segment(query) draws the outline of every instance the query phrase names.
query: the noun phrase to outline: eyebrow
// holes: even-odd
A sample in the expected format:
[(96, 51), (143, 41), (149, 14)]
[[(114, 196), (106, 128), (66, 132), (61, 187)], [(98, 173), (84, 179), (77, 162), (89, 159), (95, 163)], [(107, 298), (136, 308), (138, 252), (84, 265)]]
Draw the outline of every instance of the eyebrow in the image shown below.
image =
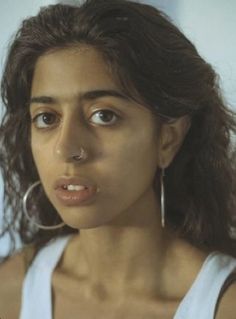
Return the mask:
[[(122, 99), (128, 101), (130, 100), (130, 98), (124, 94), (121, 93), (115, 90), (95, 90), (91, 91), (88, 91), (84, 93), (79, 95), (79, 101), (88, 101), (93, 100), (104, 97), (114, 97)], [(43, 104), (54, 104), (56, 101), (56, 99), (52, 97), (48, 96), (35, 96), (30, 99), (30, 104), (38, 103)]]

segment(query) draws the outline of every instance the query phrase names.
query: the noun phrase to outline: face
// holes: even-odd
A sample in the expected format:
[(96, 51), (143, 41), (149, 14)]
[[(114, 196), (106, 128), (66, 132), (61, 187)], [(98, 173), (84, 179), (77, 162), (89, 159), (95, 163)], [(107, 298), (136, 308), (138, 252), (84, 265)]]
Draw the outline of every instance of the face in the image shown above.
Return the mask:
[[(148, 200), (153, 192), (153, 182), (158, 166), (158, 130), (156, 120), (148, 109), (126, 98), (116, 84), (108, 70), (106, 63), (95, 49), (86, 47), (63, 49), (45, 54), (38, 59), (35, 69), (32, 85), (30, 111), (32, 121), (31, 126), (31, 144), (34, 160), (44, 189), (50, 201), (66, 224), (74, 228), (88, 228), (115, 223), (120, 218), (134, 214), (143, 213), (138, 211), (138, 207), (148, 205)], [(75, 161), (71, 156), (78, 154), (81, 147), (86, 151), (86, 158), (81, 161)], [(83, 190), (70, 186), (71, 190), (65, 189), (64, 184), (67, 180), (73, 184), (87, 187)], [(85, 200), (78, 199), (84, 196)], [(86, 197), (90, 191), (91, 196)]]

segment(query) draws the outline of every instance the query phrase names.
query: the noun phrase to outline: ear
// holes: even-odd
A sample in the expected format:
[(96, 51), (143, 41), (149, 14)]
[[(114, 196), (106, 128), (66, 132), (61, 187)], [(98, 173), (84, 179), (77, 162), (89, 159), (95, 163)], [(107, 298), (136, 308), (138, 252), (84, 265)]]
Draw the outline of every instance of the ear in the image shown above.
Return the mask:
[(160, 133), (159, 147), (158, 162), (159, 167), (164, 168), (168, 167), (171, 163), (179, 150), (191, 125), (191, 120), (189, 116), (184, 116), (177, 119), (172, 122), (164, 123), (161, 124)]

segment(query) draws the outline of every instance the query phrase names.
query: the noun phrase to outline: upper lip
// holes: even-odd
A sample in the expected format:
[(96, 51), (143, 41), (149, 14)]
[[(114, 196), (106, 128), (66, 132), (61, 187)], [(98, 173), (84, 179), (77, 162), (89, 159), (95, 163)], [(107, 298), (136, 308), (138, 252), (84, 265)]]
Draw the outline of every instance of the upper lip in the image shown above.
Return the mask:
[(62, 186), (75, 185), (79, 185), (84, 186), (88, 188), (92, 187), (96, 188), (96, 184), (94, 183), (90, 180), (88, 178), (76, 176), (62, 176), (57, 179), (54, 184), (54, 189), (58, 189), (64, 187)]

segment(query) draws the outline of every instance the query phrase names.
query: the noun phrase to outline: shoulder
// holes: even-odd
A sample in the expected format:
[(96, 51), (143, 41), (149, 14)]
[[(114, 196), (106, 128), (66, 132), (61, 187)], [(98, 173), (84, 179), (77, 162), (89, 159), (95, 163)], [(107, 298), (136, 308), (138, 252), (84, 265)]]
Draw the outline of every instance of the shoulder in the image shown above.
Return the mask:
[(232, 276), (234, 276), (234, 281), (226, 290), (223, 294), (218, 304), (218, 307), (215, 319), (235, 319), (236, 317), (236, 301), (235, 303), (236, 297), (236, 273)]
[(20, 251), (16, 253), (0, 265), (0, 307), (1, 311), (0, 314), (1, 318), (5, 318), (12, 319), (18, 318), (20, 310), (21, 300), (21, 294), (22, 286), (24, 278), (26, 271), (26, 264), (28, 259), (29, 249), (25, 248)]

